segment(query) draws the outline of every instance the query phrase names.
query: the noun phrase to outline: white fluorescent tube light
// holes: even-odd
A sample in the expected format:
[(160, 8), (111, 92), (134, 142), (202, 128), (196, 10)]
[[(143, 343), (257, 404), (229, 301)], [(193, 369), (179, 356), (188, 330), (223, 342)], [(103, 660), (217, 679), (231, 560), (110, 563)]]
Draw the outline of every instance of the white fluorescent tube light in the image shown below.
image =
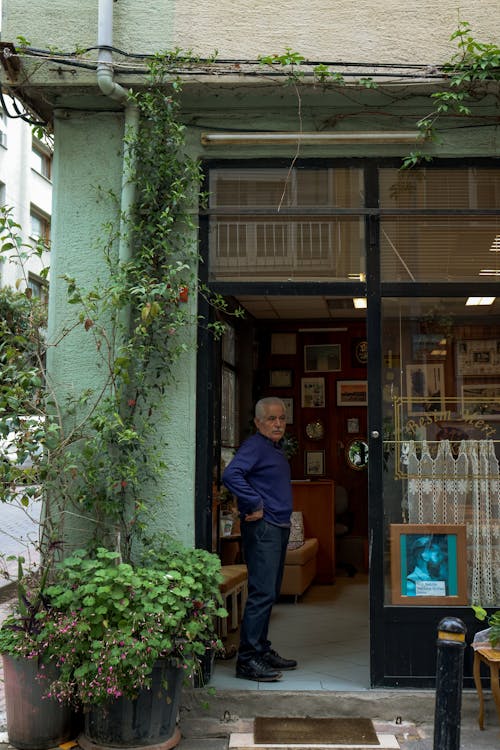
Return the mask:
[(500, 269), (481, 269), (479, 273), (480, 276), (499, 276), (500, 274)]
[(492, 305), (496, 298), (497, 297), (474, 297), (470, 296), (466, 302), (466, 306)]
[(349, 143), (367, 144), (414, 143), (422, 139), (421, 133), (417, 131), (392, 131), (322, 132), (225, 132), (201, 133), (201, 143), (206, 146), (227, 145), (295, 145), (299, 142), (306, 145), (323, 144), (338, 144)]

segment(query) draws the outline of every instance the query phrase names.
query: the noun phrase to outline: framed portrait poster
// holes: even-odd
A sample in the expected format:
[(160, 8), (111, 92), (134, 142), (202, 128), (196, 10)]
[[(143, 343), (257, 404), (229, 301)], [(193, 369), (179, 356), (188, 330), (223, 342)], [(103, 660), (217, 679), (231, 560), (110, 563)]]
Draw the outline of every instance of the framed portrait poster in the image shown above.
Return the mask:
[(305, 471), (306, 475), (317, 476), (325, 475), (325, 450), (313, 450), (305, 452)]
[(341, 344), (326, 344), (324, 345), (308, 345), (304, 346), (304, 368), (305, 372), (335, 372), (341, 370)]
[(304, 408), (325, 408), (325, 379), (321, 377), (317, 378), (302, 378), (301, 383), (301, 406)]
[(466, 525), (436, 524), (390, 524), (392, 604), (417, 605), (467, 605), (466, 574)]
[(363, 380), (344, 380), (340, 381), (337, 381), (337, 406), (362, 406), (367, 405), (367, 381)]

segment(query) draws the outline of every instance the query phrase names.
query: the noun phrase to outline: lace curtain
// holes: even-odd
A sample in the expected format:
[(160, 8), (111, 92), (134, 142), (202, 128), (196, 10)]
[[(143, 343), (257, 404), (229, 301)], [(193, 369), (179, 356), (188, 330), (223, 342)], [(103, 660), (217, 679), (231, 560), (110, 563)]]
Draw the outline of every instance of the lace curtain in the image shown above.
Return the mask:
[(484, 606), (497, 606), (500, 600), (500, 487), (499, 464), (492, 440), (465, 440), (460, 442), (458, 452), (454, 456), (450, 440), (442, 440), (433, 454), (427, 442), (410, 441), (408, 448), (408, 521), (413, 524), (467, 524), (467, 559), (469, 598), (472, 603)]

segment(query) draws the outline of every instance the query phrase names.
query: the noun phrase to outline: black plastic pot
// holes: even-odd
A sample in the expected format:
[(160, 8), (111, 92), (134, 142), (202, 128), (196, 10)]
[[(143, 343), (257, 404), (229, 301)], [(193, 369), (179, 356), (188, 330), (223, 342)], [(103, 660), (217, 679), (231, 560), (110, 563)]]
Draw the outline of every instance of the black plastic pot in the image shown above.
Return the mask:
[(42, 674), (50, 674), (51, 666), (47, 667), (44, 672), (40, 672), (37, 659), (17, 659), (6, 654), (2, 655), (7, 722), (7, 731), (10, 744), (21, 750), (48, 750), (76, 736), (81, 728), (81, 717), (71, 709), (52, 699), (43, 697), (47, 689), (47, 679), (39, 679)]
[(98, 748), (139, 748), (153, 746), (166, 750), (175, 746), (180, 740), (180, 732), (176, 724), (181, 694), (184, 671), (168, 660), (160, 660), (155, 665), (152, 672), (152, 683), (150, 689), (143, 689), (137, 698), (132, 700), (122, 697), (111, 700), (103, 705), (92, 707), (85, 713), (83, 734), (78, 738), (79, 745), (86, 750), (94, 750)]
[(198, 660), (199, 664), (198, 668), (194, 673), (194, 688), (200, 688), (209, 684), (213, 674), (215, 659), (215, 651), (212, 649), (207, 649), (204, 655)]

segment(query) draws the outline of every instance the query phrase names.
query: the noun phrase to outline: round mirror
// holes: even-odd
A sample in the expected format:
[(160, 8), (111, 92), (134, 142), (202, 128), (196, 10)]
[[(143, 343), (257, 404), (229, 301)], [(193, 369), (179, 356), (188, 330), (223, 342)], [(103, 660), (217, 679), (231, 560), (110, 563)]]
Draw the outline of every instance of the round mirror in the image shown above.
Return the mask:
[(364, 469), (368, 463), (368, 445), (365, 441), (358, 439), (354, 439), (347, 445), (346, 452), (346, 459), (349, 466), (354, 469), (359, 470)]

